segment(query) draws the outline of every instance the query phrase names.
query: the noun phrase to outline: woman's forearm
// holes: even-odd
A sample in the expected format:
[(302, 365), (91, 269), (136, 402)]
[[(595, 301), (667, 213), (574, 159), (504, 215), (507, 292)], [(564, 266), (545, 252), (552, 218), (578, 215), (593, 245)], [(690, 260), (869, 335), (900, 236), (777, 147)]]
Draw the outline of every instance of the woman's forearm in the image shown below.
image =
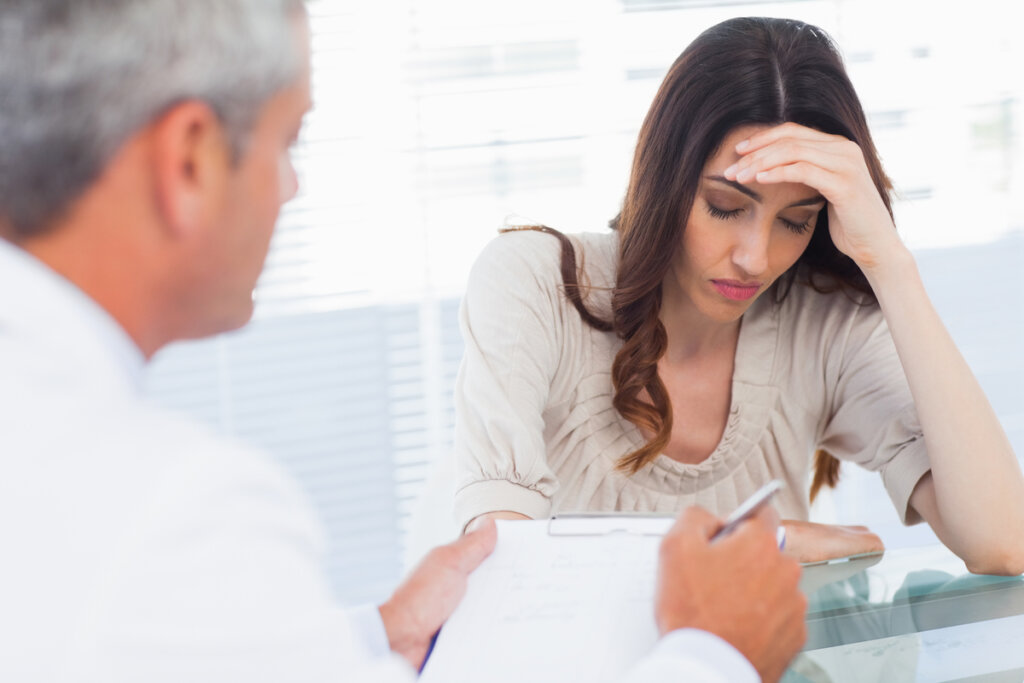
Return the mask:
[(911, 504), (931, 524), (937, 535), (975, 571), (987, 573), (1020, 573), (1024, 568), (1024, 479), (1012, 447), (982, 389), (938, 315), (927, 294), (912, 255), (902, 245), (865, 272), (879, 300), (907, 378), (923, 431), (932, 469), (911, 496)]

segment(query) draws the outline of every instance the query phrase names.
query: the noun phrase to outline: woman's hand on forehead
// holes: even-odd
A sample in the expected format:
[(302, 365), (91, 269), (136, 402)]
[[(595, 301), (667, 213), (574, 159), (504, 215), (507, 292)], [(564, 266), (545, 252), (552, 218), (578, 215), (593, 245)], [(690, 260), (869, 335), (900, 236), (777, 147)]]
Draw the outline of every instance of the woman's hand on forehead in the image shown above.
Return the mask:
[(852, 259), (865, 271), (879, 266), (887, 255), (893, 253), (894, 244), (901, 245), (889, 212), (871, 177), (861, 149), (856, 143), (840, 135), (832, 135), (794, 123), (786, 123), (760, 131), (737, 143), (735, 149), (741, 158), (723, 172), (725, 178), (742, 183), (799, 183), (818, 190), (828, 203), (830, 235), (837, 248)]

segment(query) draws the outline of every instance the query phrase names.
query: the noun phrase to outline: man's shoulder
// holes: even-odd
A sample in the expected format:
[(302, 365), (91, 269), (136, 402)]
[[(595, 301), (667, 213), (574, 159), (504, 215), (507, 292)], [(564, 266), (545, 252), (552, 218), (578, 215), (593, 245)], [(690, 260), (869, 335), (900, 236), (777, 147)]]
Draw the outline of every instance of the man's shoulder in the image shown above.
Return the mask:
[(217, 433), (209, 426), (159, 406), (137, 393), (114, 391), (94, 392), (79, 382), (62, 382), (47, 386), (22, 387), (22, 391), (0, 390), (0, 410), (4, 415), (8, 442), (22, 454), (26, 468), (30, 462), (40, 466), (33, 479), (44, 476), (46, 472), (78, 472), (82, 483), (97, 488), (97, 495), (126, 500), (141, 500), (149, 496), (173, 496), (189, 492), (253, 488), (255, 483), (266, 489), (277, 489), (287, 496), (297, 495), (297, 487), (269, 455), (256, 448)]
[(213, 428), (194, 419), (156, 405), (144, 398), (126, 402), (123, 414), (132, 417), (131, 427), (122, 423), (120, 428), (129, 449), (135, 453), (125, 453), (129, 457), (141, 458), (142, 470), (157, 473), (163, 479), (162, 486), (180, 495), (184, 492), (193, 497), (201, 493), (212, 496), (222, 496), (231, 493), (257, 494), (261, 498), (294, 499), (297, 504), (303, 497), (293, 479), (267, 452), (234, 438), (217, 433)]
[[(5, 429), (5, 452), (18, 456), (4, 459), (0, 474), (8, 483), (0, 502), (0, 512), (32, 515), (37, 533), (51, 538), (53, 544), (78, 548), (83, 558), (97, 556), (104, 549), (125, 546), (129, 534), (141, 539), (166, 538), (176, 530), (228, 513), (243, 518), (272, 508), (280, 516), (290, 516), (296, 530), (318, 532), (311, 510), (297, 483), (265, 453), (215, 433), (212, 429), (127, 393), (91, 394), (81, 385), (63, 384), (18, 392), (0, 387), (0, 409)], [(91, 539), (88, 547), (79, 545), (75, 537)]]
[[(318, 562), (325, 548), (322, 530), (299, 487), (262, 452), (215, 434), (210, 428), (141, 400), (122, 396), (89, 401), (66, 390), (44, 402), (34, 399), (15, 415), (19, 420), (11, 445), (18, 457), (4, 458), (0, 471), (0, 520), (10, 557), (7, 569), (20, 594), (5, 602), (9, 617), (0, 619), (0, 631), (14, 619), (45, 618), (47, 645), (57, 651), (73, 637), (71, 629), (80, 628), (114, 637), (159, 634), (202, 645), (206, 633), (245, 633), (264, 639), (278, 633), (266, 605), (280, 605), (281, 619), (327, 614), (326, 590)], [(43, 642), (41, 629), (23, 634), (25, 643)], [(39, 576), (57, 576), (57, 581), (39, 580)]]

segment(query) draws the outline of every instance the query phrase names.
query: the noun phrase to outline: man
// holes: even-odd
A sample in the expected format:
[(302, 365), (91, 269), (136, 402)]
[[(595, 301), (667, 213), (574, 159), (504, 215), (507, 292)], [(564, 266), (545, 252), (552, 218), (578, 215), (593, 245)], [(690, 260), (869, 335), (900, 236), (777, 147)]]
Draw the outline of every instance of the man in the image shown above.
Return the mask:
[[(252, 314), (252, 294), (281, 205), (297, 191), (289, 153), (310, 103), (308, 22), (301, 0), (1, 0), (0, 5), (0, 469), (0, 681), (411, 681), (435, 633), (463, 595), (466, 578), (495, 546), (493, 523), (433, 551), (384, 605), (345, 612), (333, 603), (319, 565), (321, 537), (303, 496), (265, 455), (224, 440), (146, 403), (138, 382), (146, 360), (171, 341), (205, 336), (242, 326)], [(686, 512), (664, 542), (656, 618), (666, 638), (632, 674), (634, 680), (749, 680), (777, 678), (803, 641), (803, 600), (796, 588), (799, 569), (774, 548), (773, 520), (764, 515), (724, 540), (708, 544), (720, 521), (697, 509)]]

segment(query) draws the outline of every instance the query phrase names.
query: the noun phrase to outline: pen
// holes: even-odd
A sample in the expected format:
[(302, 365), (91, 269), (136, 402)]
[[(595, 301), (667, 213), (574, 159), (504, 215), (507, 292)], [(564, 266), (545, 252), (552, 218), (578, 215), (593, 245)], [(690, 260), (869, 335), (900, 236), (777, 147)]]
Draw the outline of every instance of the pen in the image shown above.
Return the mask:
[[(711, 542), (730, 533), (740, 524), (754, 515), (783, 487), (783, 483), (777, 479), (771, 481), (757, 491), (742, 503), (729, 515), (724, 524), (711, 538)], [(784, 531), (781, 526), (778, 538), (780, 548), (784, 547), (785, 541)]]

